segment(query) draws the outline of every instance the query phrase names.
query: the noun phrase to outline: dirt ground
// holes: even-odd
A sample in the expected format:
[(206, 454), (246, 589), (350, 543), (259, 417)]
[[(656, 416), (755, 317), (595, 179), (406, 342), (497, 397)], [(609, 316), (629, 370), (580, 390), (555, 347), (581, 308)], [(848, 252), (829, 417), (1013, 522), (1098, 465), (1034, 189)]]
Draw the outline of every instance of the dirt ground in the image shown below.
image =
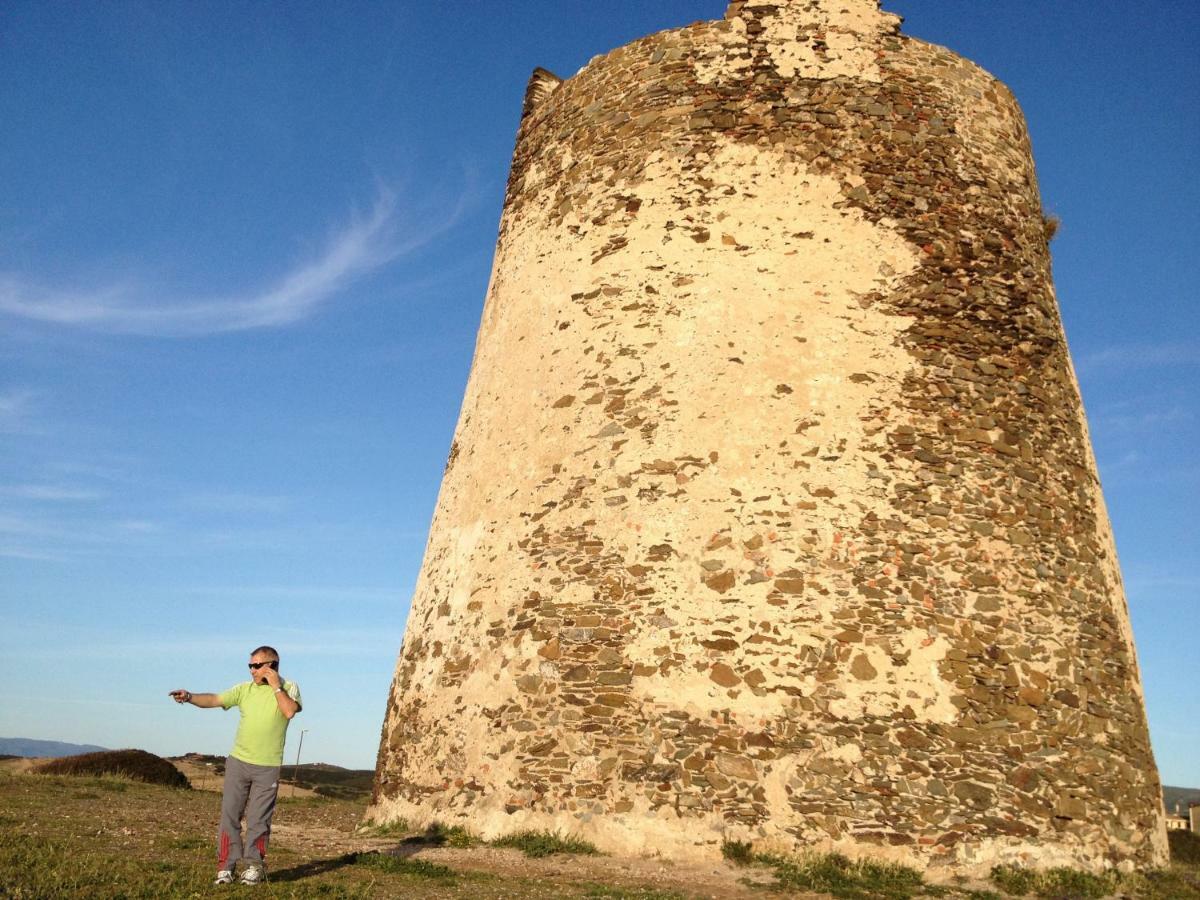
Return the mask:
[[(276, 896), (306, 896), (334, 891), (333, 896), (516, 898), (622, 897), (633, 898), (711, 898), (715, 900), (762, 900), (763, 893), (741, 882), (749, 875), (769, 882), (769, 872), (750, 873), (722, 861), (707, 865), (676, 863), (656, 859), (558, 854), (540, 859), (527, 857), (518, 850), (481, 846), (462, 849), (403, 840), (405, 835), (378, 837), (358, 831), (366, 804), (320, 798), (288, 797), (285, 790), (275, 814), (271, 844)], [(201, 781), (200, 790), (180, 791), (132, 782), (26, 774), (37, 762), (25, 760), (0, 764), (0, 802), (11, 848), (27, 840), (41, 857), (96, 858), (97, 879), (113, 878), (113, 858), (162, 864), (165, 859), (197, 874), (193, 878), (212, 879), (212, 837), (219, 810), (219, 797)], [(354, 856), (373, 852), (444, 866), (459, 874), (453, 885), (419, 879), (388, 883), (385, 876), (367, 875)], [(5, 893), (3, 864), (0, 860), (0, 896), (51, 896), (29, 886), (26, 893)], [(164, 884), (161, 897), (175, 897), (177, 889)], [(93, 896), (86, 891), (63, 896)], [(134, 891), (120, 896), (142, 896)]]
[[(317, 825), (307, 815), (291, 821), (286, 814), (273, 825), (273, 838), (309, 855), (378, 851), (444, 865), (459, 871), (471, 871), (498, 875), (508, 880), (531, 880), (576, 883), (594, 882), (632, 887), (679, 891), (691, 896), (724, 900), (762, 900), (762, 891), (743, 884), (748, 871), (723, 862), (706, 865), (674, 862), (652, 858), (635, 858), (557, 855), (539, 859), (529, 858), (517, 850), (483, 846), (462, 849), (449, 847), (422, 847), (403, 844), (395, 838), (376, 838), (359, 835), (341, 823), (331, 826)], [(772, 880), (768, 872), (752, 872), (764, 886)]]
[[(506, 878), (591, 882), (644, 886), (687, 892), (697, 897), (727, 898), (733, 900), (755, 897), (761, 900), (761, 892), (740, 883), (747, 871), (724, 862), (706, 866), (646, 858), (624, 858), (557, 855), (533, 860), (517, 850), (486, 847), (463, 848), (402, 846), (396, 838), (369, 837), (356, 833), (364, 806), (326, 801), (299, 808), (282, 803), (273, 823), (272, 836), (277, 846), (284, 845), (311, 859), (374, 851), (399, 854), (451, 867), (456, 870), (495, 873)], [(209, 766), (183, 758), (173, 758), (168, 760), (188, 778), (194, 790), (220, 792), (223, 779)], [(282, 784), (279, 796), (285, 800), (319, 798), (314, 791), (291, 784)], [(27, 772), (43, 760), (7, 760), (14, 772)], [(769, 873), (756, 873), (764, 884), (770, 881)]]

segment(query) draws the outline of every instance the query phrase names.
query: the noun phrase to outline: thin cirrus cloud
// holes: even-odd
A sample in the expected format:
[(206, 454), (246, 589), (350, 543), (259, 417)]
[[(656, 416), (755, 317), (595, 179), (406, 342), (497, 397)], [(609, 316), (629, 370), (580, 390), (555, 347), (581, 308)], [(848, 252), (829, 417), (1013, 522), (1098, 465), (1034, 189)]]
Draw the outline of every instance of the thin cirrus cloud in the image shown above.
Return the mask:
[(82, 502), (100, 499), (104, 498), (105, 494), (96, 490), (52, 484), (16, 484), (12, 485), (0, 486), (0, 494), (26, 500), (56, 502)]
[(11, 387), (0, 390), (0, 434), (24, 433), (34, 429), (31, 418), (38, 395), (37, 391), (22, 387)]
[(1089, 374), (1097, 374), (1106, 372), (1121, 373), (1131, 369), (1143, 369), (1161, 367), (1191, 366), (1200, 364), (1200, 349), (1193, 344), (1173, 343), (1135, 344), (1110, 347), (1081, 355), (1077, 364), (1080, 370)]
[[(465, 187), (454, 201), (440, 206), (448, 211), (435, 221), (422, 220), (422, 227), (402, 228), (398, 221), (395, 192), (381, 188), (370, 212), (356, 217), (333, 234), (317, 257), (298, 264), (264, 289), (219, 297), (191, 299), (166, 298), (132, 282), (119, 280), (90, 291), (58, 290), (41, 286), (21, 277), (0, 272), (0, 313), (33, 321), (109, 333), (164, 337), (187, 337), (286, 326), (308, 318), (350, 284), (429, 243), (457, 222), (468, 203), (471, 191)], [(5, 413), (0, 407), (0, 423)]]

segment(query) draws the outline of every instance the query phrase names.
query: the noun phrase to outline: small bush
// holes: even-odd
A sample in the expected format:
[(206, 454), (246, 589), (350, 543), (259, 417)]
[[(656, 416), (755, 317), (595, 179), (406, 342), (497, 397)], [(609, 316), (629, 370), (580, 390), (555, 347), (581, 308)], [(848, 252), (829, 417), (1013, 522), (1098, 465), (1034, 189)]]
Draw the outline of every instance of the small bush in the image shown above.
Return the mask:
[(1007, 893), (1022, 896), (1032, 893), (1044, 898), (1100, 898), (1108, 895), (1118, 888), (1120, 876), (1115, 873), (1095, 874), (1081, 870), (1059, 867), (1040, 871), (1017, 866), (998, 866), (991, 871), (991, 881)]
[(358, 854), (354, 864), (366, 866), (390, 873), (401, 874), (430, 879), (453, 879), (457, 873), (448, 867), (423, 860), (395, 856), (377, 853)]
[(780, 887), (830, 893), (834, 897), (852, 900), (875, 898), (882, 900), (906, 900), (930, 891), (941, 892), (926, 885), (920, 871), (902, 865), (861, 860), (851, 860), (838, 852), (797, 858), (763, 855), (755, 856), (756, 860), (774, 868)]
[(1193, 867), (1177, 864), (1168, 869), (1147, 870), (1123, 877), (1121, 886), (1122, 892), (1141, 900), (1200, 900), (1200, 872)]
[(125, 749), (114, 751), (102, 751), (54, 759), (40, 765), (33, 770), (39, 774), (78, 776), (94, 776), (117, 775), (148, 783), (189, 790), (191, 786), (186, 777), (167, 760), (139, 749)]
[(1038, 891), (1040, 896), (1057, 898), (1065, 896), (1083, 898), (1100, 898), (1109, 895), (1116, 889), (1120, 877), (1115, 873), (1095, 874), (1080, 870), (1064, 868), (1054, 868), (1044, 872), (1039, 882)]
[(492, 846), (519, 849), (528, 857), (539, 858), (558, 853), (589, 855), (599, 855), (598, 849), (590, 842), (555, 833), (532, 831), (520, 831), (491, 842)]
[(355, 832), (363, 836), (384, 838), (391, 837), (402, 837), (408, 835), (412, 829), (407, 819), (401, 818), (381, 823), (367, 823), (360, 825)]
[(740, 866), (748, 866), (754, 862), (754, 856), (751, 843), (742, 841), (725, 841), (721, 848), (723, 857), (733, 863)]
[(482, 842), (461, 825), (448, 826), (435, 822), (429, 826), (421, 836), (411, 838), (406, 842), (429, 844), (436, 846), (447, 846), (460, 849), (473, 847), (478, 845)]
[(990, 873), (990, 880), (1004, 892), (1018, 896), (1023, 896), (1033, 891), (1036, 881), (1036, 876), (1033, 870), (1018, 866), (1008, 865), (994, 866)]
[(1168, 832), (1168, 840), (1172, 862), (1188, 865), (1200, 865), (1200, 836), (1189, 831), (1173, 830)]

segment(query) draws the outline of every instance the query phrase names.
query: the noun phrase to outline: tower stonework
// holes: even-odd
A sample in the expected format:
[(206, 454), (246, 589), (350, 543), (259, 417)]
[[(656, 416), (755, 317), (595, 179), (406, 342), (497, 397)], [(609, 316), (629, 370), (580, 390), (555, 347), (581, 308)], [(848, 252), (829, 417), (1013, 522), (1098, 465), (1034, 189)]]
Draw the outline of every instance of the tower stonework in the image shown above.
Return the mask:
[(812, 848), (971, 871), (1004, 861), (1093, 868), (1164, 863), (1165, 826), (1126, 603), (1079, 395), (1054, 297), (1045, 229), (1024, 120), (1007, 88), (945, 49), (905, 36), (874, 0), (733, 0), (724, 19), (655, 34), (596, 58), (567, 81), (538, 69), (526, 96), (473, 367), (451, 449), (383, 726), (371, 817), (463, 825), (487, 839), (525, 828), (578, 833), (608, 851), (715, 857), (726, 839), (782, 850)]

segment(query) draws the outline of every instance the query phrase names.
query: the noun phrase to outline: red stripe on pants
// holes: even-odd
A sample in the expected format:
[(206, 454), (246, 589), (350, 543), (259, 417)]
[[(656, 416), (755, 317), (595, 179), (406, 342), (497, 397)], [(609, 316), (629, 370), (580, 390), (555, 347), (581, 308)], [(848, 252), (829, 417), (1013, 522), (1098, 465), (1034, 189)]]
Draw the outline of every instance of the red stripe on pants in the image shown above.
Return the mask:
[(219, 847), (219, 862), (218, 866), (219, 870), (227, 870), (227, 861), (230, 848), (230, 840), (229, 835), (225, 832), (221, 832)]
[(259, 852), (262, 859), (265, 861), (266, 857), (266, 838), (264, 834), (255, 841), (255, 845)]

